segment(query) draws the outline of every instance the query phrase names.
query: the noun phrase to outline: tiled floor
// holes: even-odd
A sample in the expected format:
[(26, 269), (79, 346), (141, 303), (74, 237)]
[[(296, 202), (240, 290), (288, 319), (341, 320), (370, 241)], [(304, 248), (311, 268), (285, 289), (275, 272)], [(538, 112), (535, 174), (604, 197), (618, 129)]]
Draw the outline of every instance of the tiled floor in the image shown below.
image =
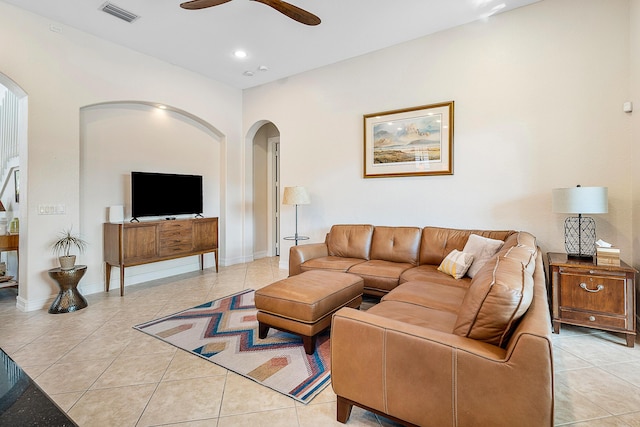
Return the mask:
[[(128, 287), (122, 299), (116, 291), (86, 296), (90, 306), (75, 313), (51, 315), (45, 310), (23, 313), (15, 308), (15, 289), (0, 289), (0, 346), (81, 426), (237, 426), (318, 426), (343, 425), (335, 422), (335, 397), (330, 386), (306, 406), (206, 361), (132, 329), (133, 325), (165, 315), (248, 288), (256, 289), (286, 276), (287, 271), (278, 269), (278, 258), (269, 258), (246, 264), (220, 268), (220, 273), (209, 270)], [(556, 424), (582, 426), (640, 426), (640, 346), (630, 349), (623, 345), (625, 339), (610, 334), (577, 328), (563, 328), (561, 334), (554, 337), (556, 380)], [(355, 407), (348, 426), (390, 426), (395, 424)]]

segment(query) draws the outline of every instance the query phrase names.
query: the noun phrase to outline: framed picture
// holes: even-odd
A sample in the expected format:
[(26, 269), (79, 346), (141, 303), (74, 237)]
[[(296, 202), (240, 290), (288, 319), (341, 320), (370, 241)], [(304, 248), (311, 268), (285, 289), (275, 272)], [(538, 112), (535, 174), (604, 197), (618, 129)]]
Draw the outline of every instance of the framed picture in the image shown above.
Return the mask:
[(454, 101), (364, 115), (364, 178), (433, 175), (453, 175), (453, 139), (454, 117)]

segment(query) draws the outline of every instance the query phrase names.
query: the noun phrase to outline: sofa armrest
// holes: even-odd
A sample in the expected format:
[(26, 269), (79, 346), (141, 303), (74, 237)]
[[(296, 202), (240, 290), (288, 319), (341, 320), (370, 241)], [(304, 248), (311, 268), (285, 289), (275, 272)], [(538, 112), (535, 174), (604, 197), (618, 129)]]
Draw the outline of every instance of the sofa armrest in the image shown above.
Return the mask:
[(314, 244), (309, 244), (293, 246), (290, 248), (289, 261), (289, 276), (293, 276), (301, 273), (302, 271), (300, 267), (301, 264), (310, 259), (328, 256), (328, 248), (326, 243), (316, 243)]
[(553, 378), (550, 344), (545, 338), (524, 334), (517, 337), (521, 342), (509, 353), (502, 348), (467, 338), (405, 323), (352, 309), (343, 308), (334, 314), (331, 332), (332, 387), (338, 396), (368, 408), (417, 425), (487, 425), (498, 425), (495, 420), (504, 420), (504, 425), (553, 425)]

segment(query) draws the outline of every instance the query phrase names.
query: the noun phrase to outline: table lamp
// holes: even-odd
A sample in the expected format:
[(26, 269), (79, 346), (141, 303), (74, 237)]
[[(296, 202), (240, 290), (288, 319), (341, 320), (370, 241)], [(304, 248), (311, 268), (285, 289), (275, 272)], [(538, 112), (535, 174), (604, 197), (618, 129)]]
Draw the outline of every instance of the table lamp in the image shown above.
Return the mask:
[(559, 213), (578, 214), (578, 217), (566, 217), (564, 225), (565, 249), (569, 257), (580, 258), (593, 258), (596, 252), (596, 241), (595, 220), (590, 217), (583, 217), (582, 214), (599, 214), (608, 212), (608, 187), (583, 187), (579, 185), (575, 187), (552, 189), (552, 212)]
[(304, 240), (299, 238), (298, 231), (298, 205), (310, 204), (310, 198), (305, 188), (301, 186), (295, 186), (293, 187), (285, 187), (283, 197), (282, 203), (286, 205), (295, 205), (296, 210), (295, 217), (295, 234), (294, 239), (290, 239), (295, 241), (296, 246), (299, 240)]

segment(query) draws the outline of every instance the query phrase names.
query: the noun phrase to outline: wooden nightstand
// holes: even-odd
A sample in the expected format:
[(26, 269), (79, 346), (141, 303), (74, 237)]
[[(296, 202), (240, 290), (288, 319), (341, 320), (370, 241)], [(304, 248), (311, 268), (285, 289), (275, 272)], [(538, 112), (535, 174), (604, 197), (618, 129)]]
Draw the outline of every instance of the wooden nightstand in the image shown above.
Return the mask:
[(634, 346), (636, 333), (635, 314), (635, 269), (621, 261), (620, 266), (598, 266), (595, 262), (568, 258), (565, 253), (547, 253), (550, 275), (553, 325), (554, 333), (559, 333), (561, 323), (570, 324), (626, 334), (626, 343), (629, 348)]

